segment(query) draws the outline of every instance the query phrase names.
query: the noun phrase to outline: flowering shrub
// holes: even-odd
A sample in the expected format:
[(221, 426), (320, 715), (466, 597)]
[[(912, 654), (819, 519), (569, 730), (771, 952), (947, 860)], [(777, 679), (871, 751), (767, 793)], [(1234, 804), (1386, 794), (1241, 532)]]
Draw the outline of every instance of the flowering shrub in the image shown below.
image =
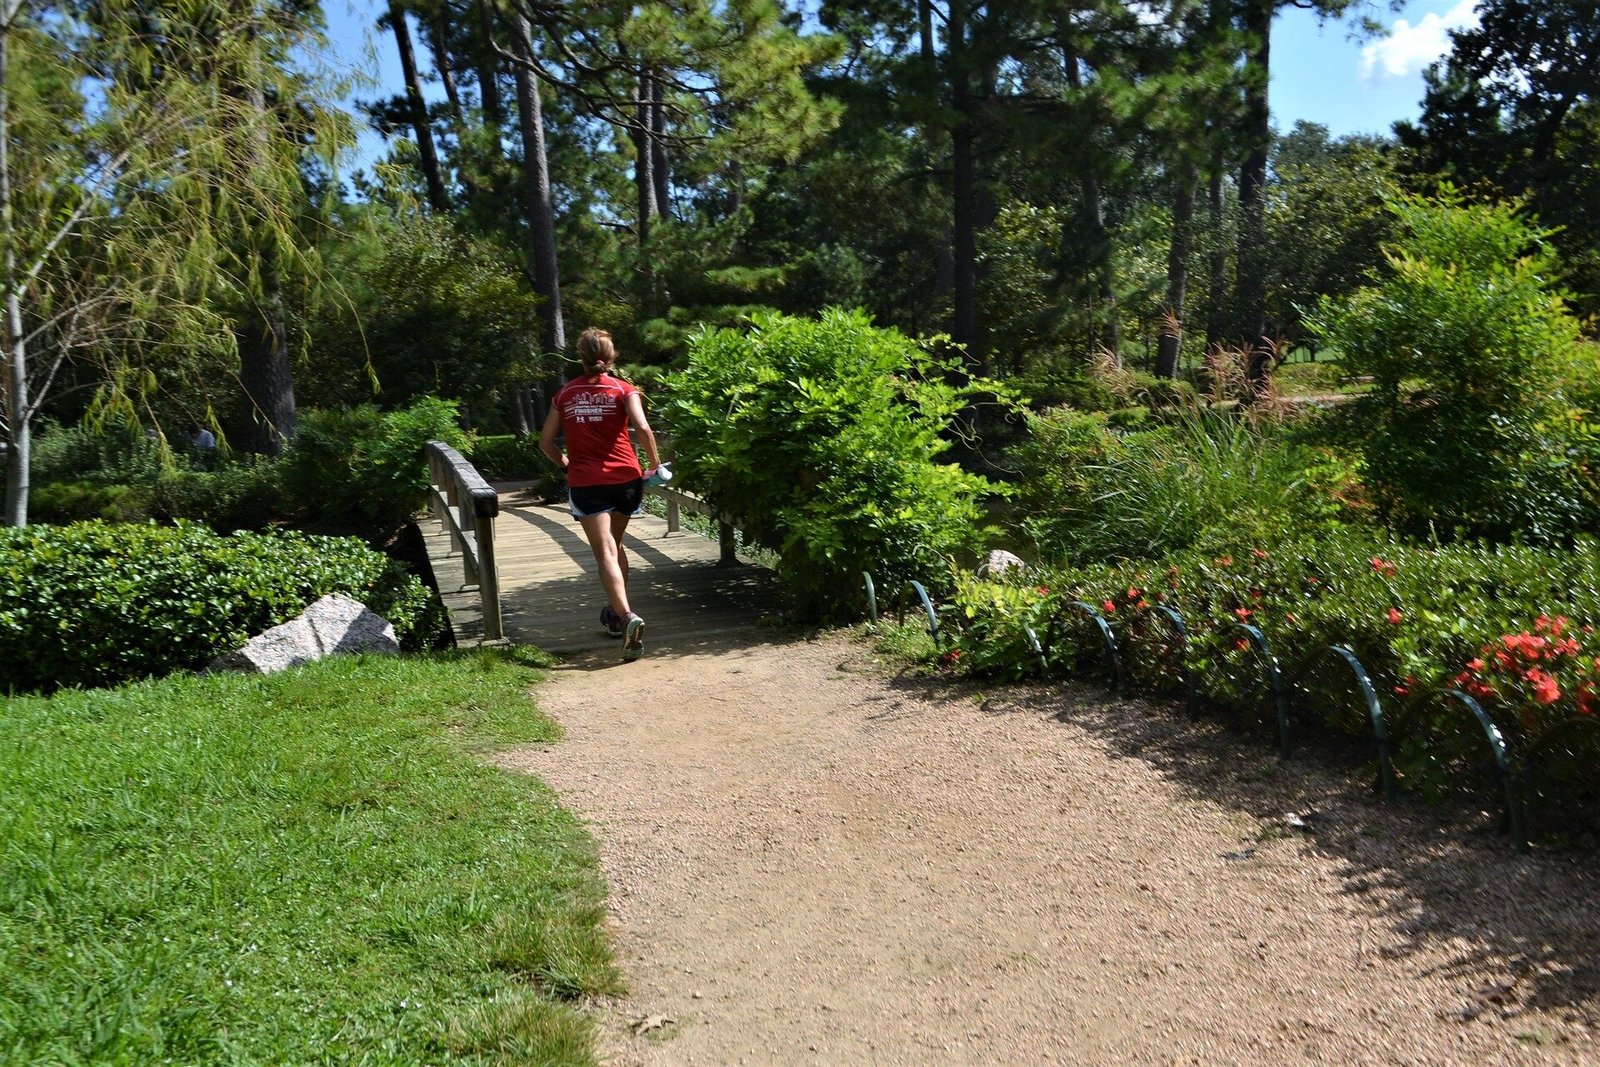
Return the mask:
[[(1492, 701), (1516, 715), (1523, 728), (1536, 729), (1544, 710), (1568, 700), (1579, 715), (1595, 715), (1600, 685), (1600, 657), (1594, 656), (1595, 648), (1584, 649), (1578, 637), (1568, 632), (1569, 622), (1564, 616), (1540, 616), (1534, 620), (1533, 630), (1507, 634), (1481, 648), (1451, 683), (1476, 699)], [(1594, 634), (1593, 626), (1584, 626), (1581, 632), (1586, 639)]]
[[(1140, 688), (1171, 692), (1181, 677), (1172, 625), (1154, 609), (1175, 608), (1187, 629), (1183, 664), (1200, 697), (1241, 711), (1258, 712), (1264, 695), (1257, 652), (1242, 626), (1255, 626), (1265, 636), (1294, 690), (1296, 712), (1348, 733), (1366, 735), (1372, 727), (1364, 703), (1354, 697), (1353, 674), (1328, 652), (1333, 644), (1350, 649), (1370, 672), (1407, 773), (1424, 778), (1427, 761), (1477, 726), (1439, 700), (1440, 691), (1454, 687), (1479, 699), (1522, 752), (1537, 748), (1552, 730), (1562, 730), (1561, 746), (1590, 743), (1567, 738), (1566, 724), (1575, 717), (1594, 719), (1600, 698), (1600, 547), (1589, 541), (1570, 551), (1462, 544), (1424, 549), (1370, 533), (1338, 531), (1320, 538), (1259, 543), (1206, 542), (1166, 559), (1033, 573), (1029, 580), (1053, 591), (1027, 602), (1025, 615), (1008, 597), (983, 592), (988, 583), (968, 582), (960, 595), (969, 616), (965, 668), (1008, 677), (1027, 672), (1034, 662), (1022, 642), (994, 638), (1025, 620), (1043, 635), (1042, 617), (1059, 616), (1073, 599), (1095, 605), (1116, 631), (1130, 679)], [(1058, 640), (1077, 647), (1052, 649), (1051, 665), (1067, 672), (1099, 655), (1099, 634), (1076, 624), (1057, 628)]]

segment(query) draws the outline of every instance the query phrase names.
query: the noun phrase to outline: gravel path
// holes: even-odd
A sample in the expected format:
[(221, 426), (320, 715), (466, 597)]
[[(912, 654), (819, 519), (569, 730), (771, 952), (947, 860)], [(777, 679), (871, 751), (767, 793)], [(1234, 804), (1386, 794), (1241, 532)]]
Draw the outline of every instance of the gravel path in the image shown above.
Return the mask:
[(1513, 854), (1496, 835), (1445, 824), (1442, 812), (1412, 803), (1378, 805), (1362, 787), (1303, 758), (1280, 767), (1269, 744), (1084, 686), (983, 690), (891, 675), (866, 646), (839, 635), (788, 643), (756, 629), (689, 653), (614, 667), (610, 655), (578, 658), (539, 694), (568, 735), (560, 744), (511, 751), (502, 762), (545, 778), (594, 827), (611, 887), (615, 937), (631, 995), (599, 1006), (605, 1055), (612, 1064), (1600, 1063), (1600, 866), (1593, 857)]

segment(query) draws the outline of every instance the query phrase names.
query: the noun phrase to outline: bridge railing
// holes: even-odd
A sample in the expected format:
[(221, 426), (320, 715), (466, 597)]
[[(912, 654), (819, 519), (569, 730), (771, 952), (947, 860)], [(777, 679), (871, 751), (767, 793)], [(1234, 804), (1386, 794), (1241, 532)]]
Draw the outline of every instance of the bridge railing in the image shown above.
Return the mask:
[(453, 550), (462, 554), (466, 585), (477, 585), (481, 602), (485, 638), (493, 641), (504, 637), (495, 551), (494, 520), (499, 510), (497, 492), (458, 451), (441, 441), (429, 441), (425, 447), (430, 469), (429, 501), (432, 513), (449, 534)]
[(646, 486), (646, 492), (660, 497), (666, 503), (668, 532), (673, 533), (681, 530), (682, 512), (686, 510), (713, 520), (717, 525), (720, 556), (719, 566), (737, 565), (736, 551), (735, 528), (727, 516), (705, 500), (691, 493), (668, 486)]

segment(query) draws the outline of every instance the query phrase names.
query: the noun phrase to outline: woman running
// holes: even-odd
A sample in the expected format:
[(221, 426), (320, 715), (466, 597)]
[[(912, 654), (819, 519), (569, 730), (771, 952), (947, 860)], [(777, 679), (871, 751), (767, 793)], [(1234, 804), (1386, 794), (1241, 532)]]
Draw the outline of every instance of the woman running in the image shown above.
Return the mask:
[[(598, 565), (601, 585), (609, 603), (602, 609), (600, 619), (610, 637), (623, 637), (623, 660), (636, 660), (643, 648), (644, 620), (632, 610), (627, 594), (628, 560), (622, 544), (629, 519), (642, 503), (644, 474), (630, 439), (629, 428), (636, 429), (653, 471), (660, 466), (657, 442), (646, 418), (641, 394), (635, 386), (610, 373), (618, 357), (609, 332), (590, 327), (577, 339), (577, 353), (584, 372), (559, 391), (541, 433), (540, 451), (566, 471), (571, 515), (581, 523)], [(565, 453), (557, 444), (558, 434), (565, 437)]]

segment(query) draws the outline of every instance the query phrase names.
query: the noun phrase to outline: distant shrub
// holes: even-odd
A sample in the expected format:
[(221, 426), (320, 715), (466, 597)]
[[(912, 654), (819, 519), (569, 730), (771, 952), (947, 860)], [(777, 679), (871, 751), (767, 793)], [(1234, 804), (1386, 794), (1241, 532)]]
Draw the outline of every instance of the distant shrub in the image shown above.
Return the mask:
[(1310, 530), (1337, 523), (1343, 514), (1342, 491), (1355, 475), (1332, 451), (1304, 446), (1273, 432), (1224, 415), (1191, 415), (1164, 426), (1125, 434), (1114, 433), (1106, 416), (1056, 410), (1032, 418), (1029, 437), (1017, 450), (1017, 463), (1030, 474), (1022, 482), (1017, 501), (1025, 530), (1033, 537), (1044, 557), (1078, 562), (1151, 558), (1192, 545), (1211, 532), (1285, 528)]
[(1372, 376), (1374, 389), (1347, 410), (1359, 426), (1358, 438), (1376, 503), (1392, 526), (1412, 535), (1560, 543), (1593, 526), (1597, 512), (1593, 480), (1584, 469), (1595, 435), (1584, 423), (1589, 415), (1566, 391), (1566, 370), (1582, 362), (1580, 326), (1553, 280), (1558, 266), (1548, 236), (1521, 215), (1518, 205), (1472, 204), (1449, 187), (1438, 199), (1400, 198), (1392, 205), (1401, 233), (1386, 250), (1387, 269), (1347, 299), (1325, 298), (1310, 323), (1323, 341), (1341, 350), (1348, 373)]
[(150, 492), (146, 487), (79, 481), (39, 483), (30, 489), (29, 513), (30, 521), (61, 525), (94, 519), (116, 522), (142, 522), (152, 517), (152, 501)]
[(262, 457), (251, 461), (231, 463), (212, 471), (174, 469), (163, 472), (154, 483), (152, 506), (154, 514), (160, 518), (197, 520), (221, 532), (263, 529), (285, 513), (277, 465)]
[(287, 621), (324, 594), (341, 593), (363, 602), (391, 621), (405, 648), (420, 648), (430, 643), (441, 620), (426, 588), (400, 565), (355, 540), (284, 533), (222, 535), (187, 521), (170, 526), (85, 523), (59, 527), (44, 525), (0, 530), (0, 663), (6, 665), (2, 688), (24, 691), (107, 685), (199, 667), (271, 626)]
[(509, 434), (476, 437), (465, 457), (487, 481), (509, 481), (533, 478), (542, 472), (540, 456), (536, 439), (531, 437), (521, 438)]

